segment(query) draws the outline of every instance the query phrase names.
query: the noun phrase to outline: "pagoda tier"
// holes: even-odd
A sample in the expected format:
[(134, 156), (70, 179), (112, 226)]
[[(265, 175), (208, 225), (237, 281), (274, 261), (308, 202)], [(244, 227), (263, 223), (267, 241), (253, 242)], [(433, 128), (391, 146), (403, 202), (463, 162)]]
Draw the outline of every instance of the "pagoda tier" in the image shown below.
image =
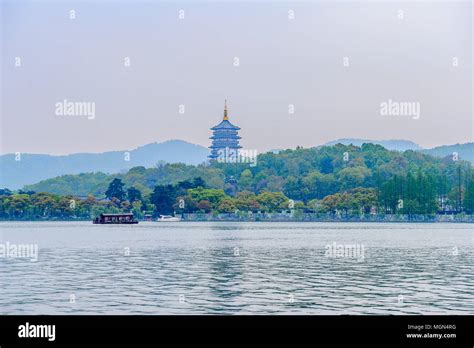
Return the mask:
[(209, 138), (212, 140), (212, 144), (209, 148), (211, 149), (211, 153), (208, 157), (211, 159), (216, 159), (219, 157), (219, 153), (223, 154), (228, 152), (230, 150), (237, 150), (241, 148), (238, 140), (242, 138), (238, 135), (238, 131), (240, 128), (232, 124), (228, 119), (227, 110), (227, 106), (225, 102), (224, 115), (223, 120), (217, 125), (211, 128), (213, 135)]
[(225, 134), (215, 134), (208, 139), (212, 139), (220, 140), (224, 139), (241, 139), (241, 137), (236, 134), (238, 133), (231, 134), (227, 133)]

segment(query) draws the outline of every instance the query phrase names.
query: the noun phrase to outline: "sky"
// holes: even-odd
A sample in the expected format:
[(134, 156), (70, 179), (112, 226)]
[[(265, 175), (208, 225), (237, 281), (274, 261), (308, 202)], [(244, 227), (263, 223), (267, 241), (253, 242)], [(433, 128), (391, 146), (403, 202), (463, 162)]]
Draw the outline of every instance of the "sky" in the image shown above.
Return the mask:
[[(16, 152), (59, 154), (129, 150), (148, 143), (179, 139), (205, 146), (210, 146), (210, 128), (222, 120), (224, 100), (228, 103), (230, 121), (241, 128), (241, 145), (246, 149), (265, 150), (315, 146), (340, 138), (359, 138), (379, 140), (406, 139), (425, 147), (473, 141), (473, 6), (471, 1), (444, 2), (324, 1), (287, 2), (279, 1), (66, 1), (1, 0), (1, 81), (0, 154)], [(94, 116), (76, 108), (70, 114), (57, 111), (63, 101), (83, 102), (94, 108)], [(391, 105), (389, 114), (381, 112), (381, 104)], [(414, 106), (397, 114), (395, 106)]]

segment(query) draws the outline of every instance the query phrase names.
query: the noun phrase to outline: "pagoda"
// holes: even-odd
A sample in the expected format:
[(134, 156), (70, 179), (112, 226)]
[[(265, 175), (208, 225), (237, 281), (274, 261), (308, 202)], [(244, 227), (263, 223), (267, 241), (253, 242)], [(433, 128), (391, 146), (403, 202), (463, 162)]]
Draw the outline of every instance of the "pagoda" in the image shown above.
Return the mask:
[(226, 160), (230, 157), (238, 156), (238, 151), (241, 147), (239, 143), (240, 136), (238, 136), (238, 132), (240, 128), (234, 125), (229, 121), (226, 101), (225, 100), (224, 113), (223, 120), (217, 125), (211, 128), (213, 135), (209, 138), (212, 140), (212, 144), (209, 148), (211, 149), (211, 153), (208, 157), (212, 160), (215, 160), (224, 156), (225, 156)]

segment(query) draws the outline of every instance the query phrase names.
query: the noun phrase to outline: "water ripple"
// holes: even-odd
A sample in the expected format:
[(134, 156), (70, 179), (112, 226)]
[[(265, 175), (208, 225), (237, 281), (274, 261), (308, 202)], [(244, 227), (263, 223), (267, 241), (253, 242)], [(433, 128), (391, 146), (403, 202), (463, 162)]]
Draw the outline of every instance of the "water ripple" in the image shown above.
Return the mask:
[[(38, 262), (17, 258), (0, 259), (0, 314), (474, 314), (473, 226), (466, 224), (393, 224), (322, 223), (180, 223), (173, 224), (143, 223), (136, 226), (94, 226), (87, 223), (0, 223), (3, 240), (12, 243), (36, 243), (40, 246)], [(326, 246), (333, 243), (364, 245), (364, 260), (348, 257), (326, 257)]]

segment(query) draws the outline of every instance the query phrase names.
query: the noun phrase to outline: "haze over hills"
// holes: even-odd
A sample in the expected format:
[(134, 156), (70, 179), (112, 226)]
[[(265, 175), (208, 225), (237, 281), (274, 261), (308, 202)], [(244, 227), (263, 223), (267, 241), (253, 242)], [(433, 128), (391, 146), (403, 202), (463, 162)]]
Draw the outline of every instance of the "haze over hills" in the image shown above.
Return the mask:
[(474, 163), (474, 142), (469, 142), (471, 143), (449, 145), (445, 145), (436, 147), (429, 149), (422, 150), (422, 152), (438, 157), (454, 156), (452, 155), (457, 152), (459, 159), (464, 160), (471, 161), (469, 162)]
[[(81, 153), (62, 156), (57, 156), (41, 154), (21, 154), (21, 161), (15, 161), (15, 154), (8, 154), (0, 156), (0, 188), (19, 189), (25, 186), (37, 183), (43, 180), (64, 175), (69, 175), (98, 172), (114, 174), (126, 171), (132, 167), (141, 166), (148, 168), (155, 167), (158, 162), (181, 163), (195, 165), (205, 162), (209, 153), (207, 148), (180, 140), (172, 140), (164, 142), (148, 144), (129, 151), (129, 158), (127, 162), (127, 151), (112, 151), (101, 153)], [(447, 145), (437, 147), (430, 149), (424, 149), (415, 143), (407, 140), (374, 140), (345, 138), (329, 142), (323, 145), (329, 146), (339, 143), (346, 145), (352, 144), (358, 146), (364, 143), (372, 143), (381, 145), (390, 150), (404, 151), (409, 150), (420, 151), (438, 157), (452, 156), (453, 152), (457, 152), (460, 160), (467, 160), (474, 163), (474, 143)]]
[(21, 161), (15, 161), (15, 154), (8, 154), (0, 156), (0, 187), (6, 187), (10, 189), (18, 189), (29, 184), (33, 184), (46, 179), (68, 174), (89, 173), (93, 172), (116, 173), (127, 170), (136, 166), (154, 167), (160, 161), (172, 163), (179, 162), (196, 165), (205, 161), (209, 153), (207, 148), (180, 140), (172, 140), (164, 142), (148, 144), (129, 151), (113, 151), (101, 153), (81, 153), (62, 156), (56, 156), (40, 154), (21, 154)]
[(344, 138), (326, 143), (325, 145), (330, 146), (339, 143), (346, 145), (351, 145), (360, 146), (364, 143), (370, 143), (382, 145), (389, 150), (404, 151), (408, 150), (419, 151), (437, 157), (453, 156), (453, 153), (457, 153), (460, 160), (466, 160), (474, 163), (474, 142), (462, 144), (444, 145), (426, 149), (423, 148), (414, 142), (400, 139), (388, 140), (374, 140), (351, 138)]

